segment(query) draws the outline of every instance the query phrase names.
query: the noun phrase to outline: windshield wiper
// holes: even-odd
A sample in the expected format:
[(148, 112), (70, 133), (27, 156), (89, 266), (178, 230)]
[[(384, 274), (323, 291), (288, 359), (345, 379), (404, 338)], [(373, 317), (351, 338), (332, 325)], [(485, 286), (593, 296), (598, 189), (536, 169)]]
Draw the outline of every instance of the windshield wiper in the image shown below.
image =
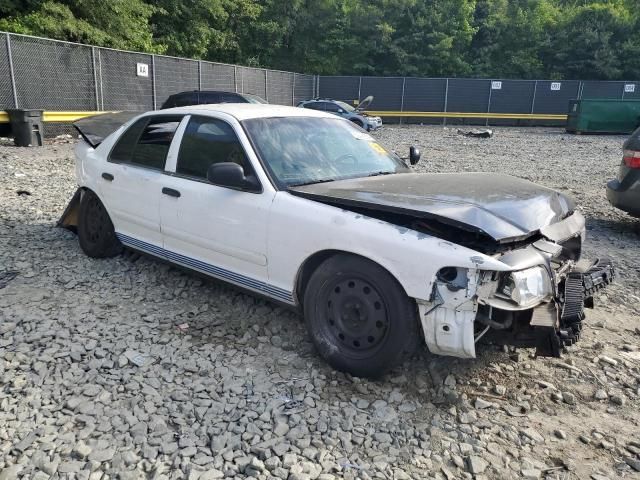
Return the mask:
[(365, 176), (369, 177), (378, 176), (384, 175), (387, 175), (397, 173), (393, 171), (377, 171), (379, 172), (374, 172)]
[(296, 187), (314, 184), (325, 183), (334, 181), (337, 179), (332, 178), (329, 178), (325, 179), (316, 180), (301, 182), (302, 183), (289, 184), (288, 187)]

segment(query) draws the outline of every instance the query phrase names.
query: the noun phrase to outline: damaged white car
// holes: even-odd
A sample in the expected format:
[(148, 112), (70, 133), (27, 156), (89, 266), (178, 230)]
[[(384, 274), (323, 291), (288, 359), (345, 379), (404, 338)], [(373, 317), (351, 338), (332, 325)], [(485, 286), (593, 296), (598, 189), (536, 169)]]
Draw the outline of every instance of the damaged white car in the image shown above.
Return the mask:
[[(609, 261), (589, 262), (580, 259), (586, 223), (570, 199), (560, 193), (511, 176), (481, 173), (449, 174), (414, 173), (406, 163), (348, 120), (313, 110), (266, 105), (225, 104), (176, 108), (129, 117), (125, 114), (101, 115), (75, 123), (83, 137), (76, 149), (78, 190), (59, 224), (77, 230), (81, 247), (90, 257), (110, 257), (129, 247), (301, 309), (319, 354), (334, 367), (358, 376), (378, 376), (413, 353), (423, 338), (432, 353), (474, 358), (476, 342), (486, 333), (502, 344), (536, 347), (539, 355), (557, 356), (580, 337), (584, 307), (593, 305), (593, 293), (613, 280), (614, 270)], [(420, 153), (412, 148), (409, 163), (416, 163)]]

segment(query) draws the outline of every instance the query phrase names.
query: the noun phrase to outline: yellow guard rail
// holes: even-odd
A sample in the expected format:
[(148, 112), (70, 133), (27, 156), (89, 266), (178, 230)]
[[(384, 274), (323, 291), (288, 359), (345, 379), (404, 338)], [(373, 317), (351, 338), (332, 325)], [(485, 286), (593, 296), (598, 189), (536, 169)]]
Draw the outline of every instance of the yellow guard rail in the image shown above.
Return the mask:
[[(368, 114), (384, 117), (443, 118), (469, 118), (492, 119), (531, 120), (545, 120), (566, 121), (568, 115), (546, 114), (479, 113), (463, 112), (428, 112), (406, 111), (367, 111)], [(114, 112), (98, 111), (44, 111), (42, 119), (46, 122), (55, 122), (70, 123), (82, 118), (94, 115)], [(9, 122), (8, 114), (4, 111), (0, 111), (0, 123), (5, 123)]]

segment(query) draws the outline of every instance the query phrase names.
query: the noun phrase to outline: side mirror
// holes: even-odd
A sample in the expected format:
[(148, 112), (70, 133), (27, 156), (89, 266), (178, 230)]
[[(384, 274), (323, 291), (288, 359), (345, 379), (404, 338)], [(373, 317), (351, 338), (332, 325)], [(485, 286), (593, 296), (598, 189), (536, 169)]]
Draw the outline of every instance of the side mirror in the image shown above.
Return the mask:
[(338, 109), (338, 111), (336, 112), (340, 113), (344, 113), (344, 110), (342, 109)]
[(212, 164), (208, 169), (207, 174), (207, 180), (212, 184), (239, 190), (260, 191), (260, 187), (259, 183), (255, 177), (245, 177), (243, 167), (233, 162), (221, 162)]
[(410, 149), (409, 160), (411, 165), (413, 165), (417, 164), (421, 157), (421, 154), (419, 149), (411, 145)]

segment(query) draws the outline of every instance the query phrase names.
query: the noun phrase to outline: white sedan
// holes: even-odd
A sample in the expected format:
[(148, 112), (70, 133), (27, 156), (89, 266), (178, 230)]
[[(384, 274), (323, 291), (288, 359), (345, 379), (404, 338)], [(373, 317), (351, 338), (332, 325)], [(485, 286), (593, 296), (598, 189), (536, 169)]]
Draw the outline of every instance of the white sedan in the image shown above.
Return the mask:
[[(579, 262), (585, 222), (569, 197), (512, 176), (480, 173), (450, 174), (414, 173), (406, 163), (352, 123), (324, 112), (271, 105), (228, 104), (185, 107), (145, 113), (128, 119), (126, 114), (96, 116), (75, 123), (83, 138), (76, 147), (78, 190), (59, 224), (77, 229), (81, 249), (94, 258), (116, 256), (125, 246), (208, 275), (300, 309), (319, 353), (335, 368), (360, 376), (378, 376), (413, 353), (423, 337), (431, 353), (475, 358), (475, 343), (483, 336), (504, 344), (536, 347), (539, 354), (556, 356), (579, 338), (585, 305), (591, 306), (593, 292), (612, 281), (613, 267), (607, 262)], [(418, 162), (419, 152), (412, 148), (409, 163)]]

